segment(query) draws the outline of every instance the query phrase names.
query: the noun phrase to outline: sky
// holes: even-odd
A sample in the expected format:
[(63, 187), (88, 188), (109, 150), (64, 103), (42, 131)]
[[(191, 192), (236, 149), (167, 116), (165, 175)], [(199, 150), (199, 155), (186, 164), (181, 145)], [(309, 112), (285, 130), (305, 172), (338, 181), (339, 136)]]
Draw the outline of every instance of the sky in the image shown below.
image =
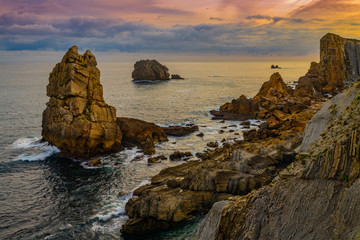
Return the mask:
[(99, 52), (148, 53), (160, 53), (169, 55), (186, 54), (202, 56), (212, 55), (223, 56), (257, 56), (261, 57), (282, 56), (294, 57), (318, 54), (319, 44), (319, 39), (329, 31), (345, 37), (360, 39), (360, 0), (196, 0), (59, 0), (0, 0), (0, 49), (1, 53), (8, 51), (63, 51), (74, 45), (78, 45), (80, 49), (88, 49)]

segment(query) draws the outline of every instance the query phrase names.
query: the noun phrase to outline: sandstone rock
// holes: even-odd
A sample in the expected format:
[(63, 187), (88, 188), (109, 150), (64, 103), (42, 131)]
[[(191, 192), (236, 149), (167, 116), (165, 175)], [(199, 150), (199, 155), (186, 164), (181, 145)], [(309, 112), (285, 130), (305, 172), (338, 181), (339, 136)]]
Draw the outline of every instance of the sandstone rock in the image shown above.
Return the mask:
[(346, 39), (334, 34), (328, 33), (320, 41), (320, 63), (318, 64), (314, 62), (311, 65), (310, 69), (307, 74), (299, 79), (299, 83), (295, 91), (295, 96), (307, 96), (311, 95), (311, 92), (318, 93), (329, 93), (333, 94), (342, 91), (347, 86), (355, 81), (360, 75), (360, 41), (352, 39)]
[(170, 80), (169, 76), (170, 76), (168, 72), (169, 69), (165, 66), (160, 64), (158, 61), (154, 60), (139, 60), (141, 61), (137, 61), (134, 65), (134, 70), (132, 73), (132, 78), (135, 80)]
[(72, 46), (64, 56), (61, 62), (56, 65), (50, 75), (47, 87), (47, 95), (50, 99), (43, 114), (42, 127), (42, 137), (51, 144), (57, 146), (66, 156), (85, 158), (111, 152), (115, 152), (121, 150), (121, 143), (122, 135), (120, 130), (116, 124), (116, 111), (114, 107), (108, 105), (104, 102), (102, 85), (100, 83), (100, 74), (95, 57), (88, 49), (84, 55), (78, 55), (78, 47)]
[(170, 126), (168, 127), (162, 127), (162, 128), (168, 136), (174, 136), (178, 137), (185, 136), (189, 135), (199, 130), (198, 126), (185, 126), (187, 127), (179, 126)]
[(162, 128), (158, 126), (153, 123), (146, 122), (141, 120), (131, 118), (119, 117), (116, 119), (116, 123), (120, 129), (123, 135), (122, 144), (127, 147), (131, 147), (138, 146), (143, 149), (144, 153), (148, 155), (151, 155), (155, 153), (154, 146), (155, 143), (167, 141), (168, 140), (166, 134), (162, 129)]

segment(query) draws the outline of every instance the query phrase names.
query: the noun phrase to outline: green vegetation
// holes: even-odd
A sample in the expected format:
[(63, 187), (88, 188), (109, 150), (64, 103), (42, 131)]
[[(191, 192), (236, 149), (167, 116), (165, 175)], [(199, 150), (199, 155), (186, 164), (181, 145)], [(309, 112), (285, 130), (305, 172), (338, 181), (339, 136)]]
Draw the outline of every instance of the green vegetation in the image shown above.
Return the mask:
[(86, 120), (89, 121), (91, 120), (90, 116), (91, 112), (91, 102), (92, 101), (88, 100), (85, 107), (83, 111), (83, 114)]
[(348, 175), (344, 174), (342, 177), (342, 181), (347, 182), (349, 182), (349, 178)]

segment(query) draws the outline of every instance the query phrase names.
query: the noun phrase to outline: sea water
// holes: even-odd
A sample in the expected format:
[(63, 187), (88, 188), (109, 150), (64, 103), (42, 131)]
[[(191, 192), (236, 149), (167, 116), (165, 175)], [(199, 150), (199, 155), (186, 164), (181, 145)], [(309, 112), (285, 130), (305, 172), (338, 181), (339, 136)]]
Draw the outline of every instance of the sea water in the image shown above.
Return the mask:
[[(56, 62), (40, 63), (7, 63), (1, 62), (0, 68), (0, 239), (121, 239), (120, 228), (128, 218), (125, 212), (125, 204), (132, 196), (132, 191), (137, 187), (149, 183), (150, 179), (164, 168), (182, 163), (167, 160), (154, 164), (147, 164), (147, 158), (136, 148), (102, 157), (103, 165), (99, 167), (88, 167), (80, 161), (57, 157), (58, 148), (45, 143), (40, 143), (42, 113), (48, 100), (46, 89), (49, 74)], [(281, 74), (285, 82), (295, 81), (307, 71), (310, 62), (277, 62), (283, 69), (270, 69), (272, 62), (165, 62), (171, 73), (179, 74), (186, 79), (156, 82), (131, 82), (132, 62), (101, 62), (99, 66), (105, 101), (117, 109), (117, 116), (131, 117), (153, 122), (161, 126), (195, 124), (199, 126), (199, 131), (186, 137), (169, 137), (169, 141), (156, 146), (157, 154), (168, 156), (175, 151), (204, 152), (207, 148), (206, 143), (211, 141), (230, 142), (241, 139), (244, 129), (239, 122), (212, 120), (209, 111), (243, 94), (250, 97), (255, 95), (264, 81), (268, 80), (271, 74), (277, 71)], [(195, 220), (183, 228), (148, 236), (147, 239), (185, 239), (190, 237), (199, 221)], [(256, 129), (257, 121), (253, 119), (251, 127)], [(204, 133), (203, 137), (195, 136), (200, 132)]]

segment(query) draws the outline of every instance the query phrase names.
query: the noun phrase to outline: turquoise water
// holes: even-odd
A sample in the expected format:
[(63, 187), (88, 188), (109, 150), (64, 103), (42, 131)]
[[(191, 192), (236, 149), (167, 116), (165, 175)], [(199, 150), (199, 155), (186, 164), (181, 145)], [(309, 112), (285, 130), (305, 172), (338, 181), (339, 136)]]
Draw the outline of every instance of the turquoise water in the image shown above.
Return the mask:
[[(66, 159), (56, 156), (57, 148), (46, 144), (36, 142), (40, 139), (42, 112), (48, 99), (45, 94), (49, 74), (56, 62), (46, 63), (0, 63), (0, 98), (1, 102), (0, 115), (0, 234), (0, 239), (116, 239), (123, 238), (118, 230), (127, 219), (124, 209), (125, 203), (132, 195), (132, 190), (141, 185), (149, 182), (150, 178), (166, 167), (182, 163), (166, 160), (156, 164), (148, 165), (147, 158), (135, 149), (129, 150), (103, 157), (104, 166), (96, 168), (85, 167), (81, 162), (73, 159)], [(194, 134), (187, 137), (177, 138), (170, 138), (168, 142), (157, 145), (156, 149), (158, 154), (168, 155), (176, 150), (190, 151), (194, 154), (206, 150), (206, 143), (210, 141), (220, 141), (225, 138), (228, 143), (241, 138), (242, 129), (238, 122), (223, 122), (211, 120), (209, 111), (242, 94), (252, 97), (273, 72), (279, 71), (286, 82), (294, 81), (306, 73), (310, 63), (304, 62), (277, 62), (283, 69), (270, 70), (271, 62), (165, 62), (171, 73), (181, 74), (186, 80), (177, 80), (155, 83), (133, 83), (130, 78), (134, 63), (118, 62), (104, 62), (99, 65), (105, 101), (116, 108), (118, 116), (133, 117), (156, 123), (162, 126), (175, 124), (180, 125), (191, 123), (197, 124), (205, 135), (202, 139)], [(151, 239), (182, 239), (193, 231), (196, 221), (185, 228), (152, 236)], [(141, 161), (131, 161), (138, 155)], [(252, 120), (253, 128), (258, 123)], [(226, 131), (220, 134), (220, 130)]]

